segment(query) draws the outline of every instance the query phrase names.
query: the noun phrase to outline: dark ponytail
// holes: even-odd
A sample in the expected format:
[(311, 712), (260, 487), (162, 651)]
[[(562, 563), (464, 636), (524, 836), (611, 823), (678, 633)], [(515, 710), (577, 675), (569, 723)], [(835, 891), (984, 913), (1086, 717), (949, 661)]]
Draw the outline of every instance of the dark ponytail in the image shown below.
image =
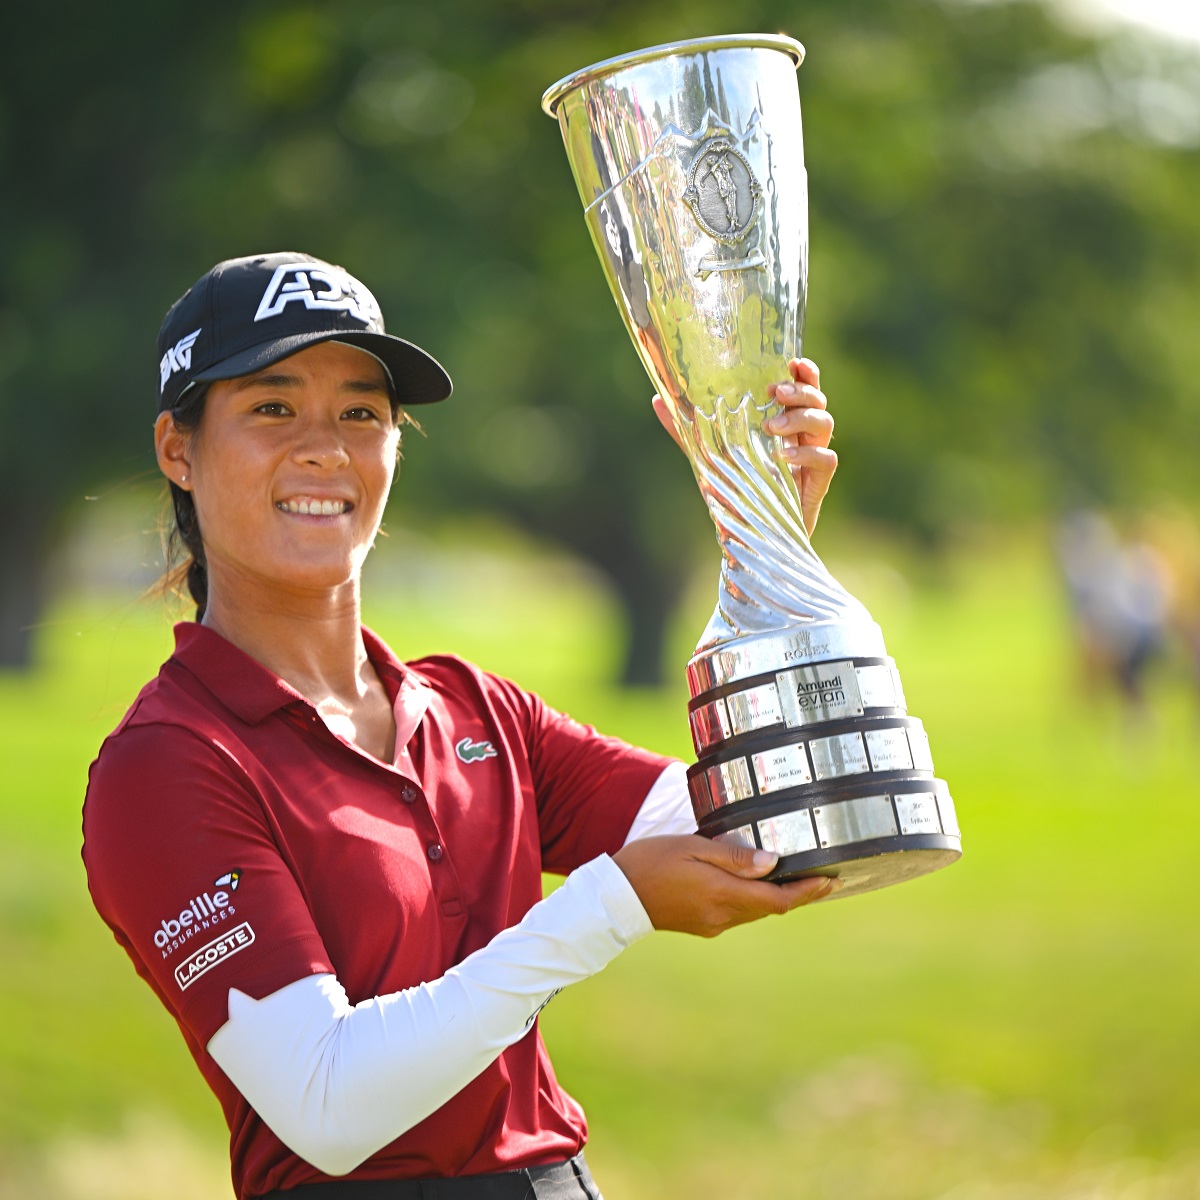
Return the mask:
[[(203, 619), (208, 599), (208, 572), (201, 531), (192, 493), (169, 480), (168, 485), (172, 509), (170, 523), (164, 522), (164, 556), (167, 570), (163, 580), (163, 592), (182, 596), (185, 585), (196, 607), (196, 621)], [(203, 414), (208, 386), (203, 384), (187, 389), (171, 412), (177, 429), (184, 434), (193, 434), (198, 430)]]

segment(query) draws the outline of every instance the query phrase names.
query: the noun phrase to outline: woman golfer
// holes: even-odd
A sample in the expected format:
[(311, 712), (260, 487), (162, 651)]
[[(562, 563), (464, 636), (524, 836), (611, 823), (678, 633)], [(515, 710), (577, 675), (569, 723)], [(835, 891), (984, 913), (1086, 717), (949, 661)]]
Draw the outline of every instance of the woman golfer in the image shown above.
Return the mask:
[[(92, 766), (84, 816), (84, 857), (94, 903), (137, 969), (171, 1012), (228, 1120), (235, 1191), (244, 1199), (300, 1189), (298, 1200), (598, 1198), (581, 1154), (587, 1130), (582, 1110), (558, 1085), (537, 1027), (537, 1012), (562, 988), (596, 973), (627, 945), (659, 928), (706, 935), (825, 896), (830, 880), (764, 883), (776, 856), (696, 837), (681, 764), (595, 733), (513, 684), (448, 655), (403, 664), (360, 621), (360, 577), (392, 484), (405, 409), (449, 396), (449, 377), (423, 350), (386, 333), (374, 296), (341, 268), (287, 252), (232, 260), (214, 266), (170, 310), (162, 327), (156, 456), (170, 488), (198, 620), (177, 625), (175, 652), (139, 696)], [(811, 528), (836, 463), (815, 366), (797, 359), (773, 394), (783, 409), (768, 427), (788, 440)], [(565, 874), (563, 887), (542, 899), (541, 872)]]

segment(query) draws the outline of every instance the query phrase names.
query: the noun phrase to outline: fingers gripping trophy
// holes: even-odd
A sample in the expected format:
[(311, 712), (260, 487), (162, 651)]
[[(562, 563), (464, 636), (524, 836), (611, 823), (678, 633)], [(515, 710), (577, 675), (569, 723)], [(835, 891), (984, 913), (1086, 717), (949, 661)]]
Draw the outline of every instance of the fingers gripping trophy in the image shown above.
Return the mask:
[(935, 775), (927, 737), (919, 719), (909, 716), (898, 672), (868, 611), (831, 576), (810, 546), (795, 483), (763, 421), (772, 405), (765, 391), (788, 359), (801, 353), (807, 282), (807, 193), (796, 70), (805, 53), (800, 43), (783, 36), (745, 35), (683, 41), (595, 64), (558, 82), (543, 95), (543, 109), (558, 120), (596, 250), (636, 348), (671, 415), (715, 524), (722, 557), (717, 607), (688, 666), (690, 724), (698, 760), (687, 776), (701, 834), (778, 852), (775, 881), (825, 873), (842, 878), (841, 896), (873, 890), (944, 866), (961, 856), (959, 830), (948, 788)]

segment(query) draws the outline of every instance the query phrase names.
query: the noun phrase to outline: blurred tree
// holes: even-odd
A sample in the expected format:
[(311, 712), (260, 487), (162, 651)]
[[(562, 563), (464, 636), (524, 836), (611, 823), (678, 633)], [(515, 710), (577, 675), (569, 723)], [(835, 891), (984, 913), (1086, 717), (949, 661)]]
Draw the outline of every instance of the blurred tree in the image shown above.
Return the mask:
[(102, 6), (64, 0), (51, 23), (28, 6), (10, 12), (0, 50), (0, 499), (9, 515), (0, 534), (0, 663), (26, 663), (52, 544), (83, 492), (148, 469), (156, 364), (152, 338), (165, 307), (216, 259), (257, 250), (299, 248), (345, 264), (377, 291), (391, 328), (430, 347), (456, 377), (456, 398), (420, 416), (430, 437), (411, 440), (397, 502), (420, 515), (498, 509), (589, 559), (610, 578), (628, 616), (627, 682), (659, 679), (665, 623), (708, 527), (688, 469), (648, 413), (649, 388), (605, 290), (555, 128), (537, 108), (542, 88), (573, 68), (644, 45), (721, 31), (785, 27), (808, 45), (801, 73), (812, 196), (812, 287), (808, 343), (837, 407), (840, 507), (916, 531), (931, 544), (972, 520), (1029, 512), (1077, 493), (1115, 501), (1162, 487), (1197, 494), (1198, 362), (1200, 67), (1194, 59), (1131, 41), (1095, 44), (1059, 30), (1037, 5), (844, 0), (608, 3), (350, 0), (336, 7), (294, 0)]

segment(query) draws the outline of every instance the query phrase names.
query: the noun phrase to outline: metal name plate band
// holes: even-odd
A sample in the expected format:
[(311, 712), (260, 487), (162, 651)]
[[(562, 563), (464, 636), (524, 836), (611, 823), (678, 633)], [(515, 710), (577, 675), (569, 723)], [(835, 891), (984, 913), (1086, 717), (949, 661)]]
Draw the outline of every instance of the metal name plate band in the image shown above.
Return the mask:
[(897, 704), (894, 663), (889, 659), (882, 663), (859, 664), (849, 660), (834, 660), (778, 673), (773, 681), (761, 682), (694, 707), (689, 716), (696, 754), (703, 756), (731, 738), (778, 726), (782, 731), (862, 716), (867, 709), (884, 709), (902, 714), (905, 710)]
[(689, 776), (697, 820), (714, 810), (757, 796), (766, 796), (815, 782), (823, 783), (870, 773), (933, 771), (926, 733), (917, 718), (891, 718), (864, 731), (853, 730), (837, 734), (797, 740), (746, 754), (732, 755), (700, 772), (693, 771)]
[(882, 631), (873, 621), (815, 621), (797, 629), (741, 638), (732, 643), (697, 654), (688, 665), (687, 674), (691, 694), (695, 696), (732, 682), (787, 669), (792, 666), (809, 665), (828, 660), (887, 657)]
[(876, 795), (815, 807), (812, 811), (821, 847), (829, 847), (897, 835), (899, 831), (890, 800), (887, 795)]
[[(909, 778), (890, 785), (873, 784), (868, 780), (847, 780), (845, 786), (812, 803), (802, 795), (779, 799), (770, 797), (714, 813), (714, 818), (706, 823), (709, 836), (748, 826), (759, 829), (760, 841), (767, 835), (762, 833), (762, 824), (791, 818), (796, 813), (807, 813), (815, 823), (818, 812), (832, 813), (830, 820), (841, 820), (846, 814), (839, 815), (839, 806), (870, 802), (863, 811), (876, 811), (876, 817), (860, 823), (859, 834), (852, 840), (868, 840), (882, 836), (896, 837), (901, 841), (907, 838), (930, 836), (960, 837), (948, 788), (943, 780), (921, 781)], [(887, 826), (889, 820), (883, 812), (882, 801), (887, 801), (892, 813), (892, 833), (882, 834), (873, 831)], [(822, 836), (818, 824), (814, 824), (818, 837)]]
[(792, 809), (783, 801), (770, 802), (766, 810), (738, 819), (732, 810), (723, 821), (709, 826), (707, 837), (747, 846), (755, 843), (780, 855), (780, 862), (770, 878), (793, 879), (815, 874), (835, 874), (846, 884), (843, 893), (858, 894), (920, 875), (954, 861), (961, 853), (961, 842), (945, 782), (936, 779), (931, 786), (902, 785), (880, 792), (849, 783), (850, 794), (828, 798), (808, 808), (801, 798)]

